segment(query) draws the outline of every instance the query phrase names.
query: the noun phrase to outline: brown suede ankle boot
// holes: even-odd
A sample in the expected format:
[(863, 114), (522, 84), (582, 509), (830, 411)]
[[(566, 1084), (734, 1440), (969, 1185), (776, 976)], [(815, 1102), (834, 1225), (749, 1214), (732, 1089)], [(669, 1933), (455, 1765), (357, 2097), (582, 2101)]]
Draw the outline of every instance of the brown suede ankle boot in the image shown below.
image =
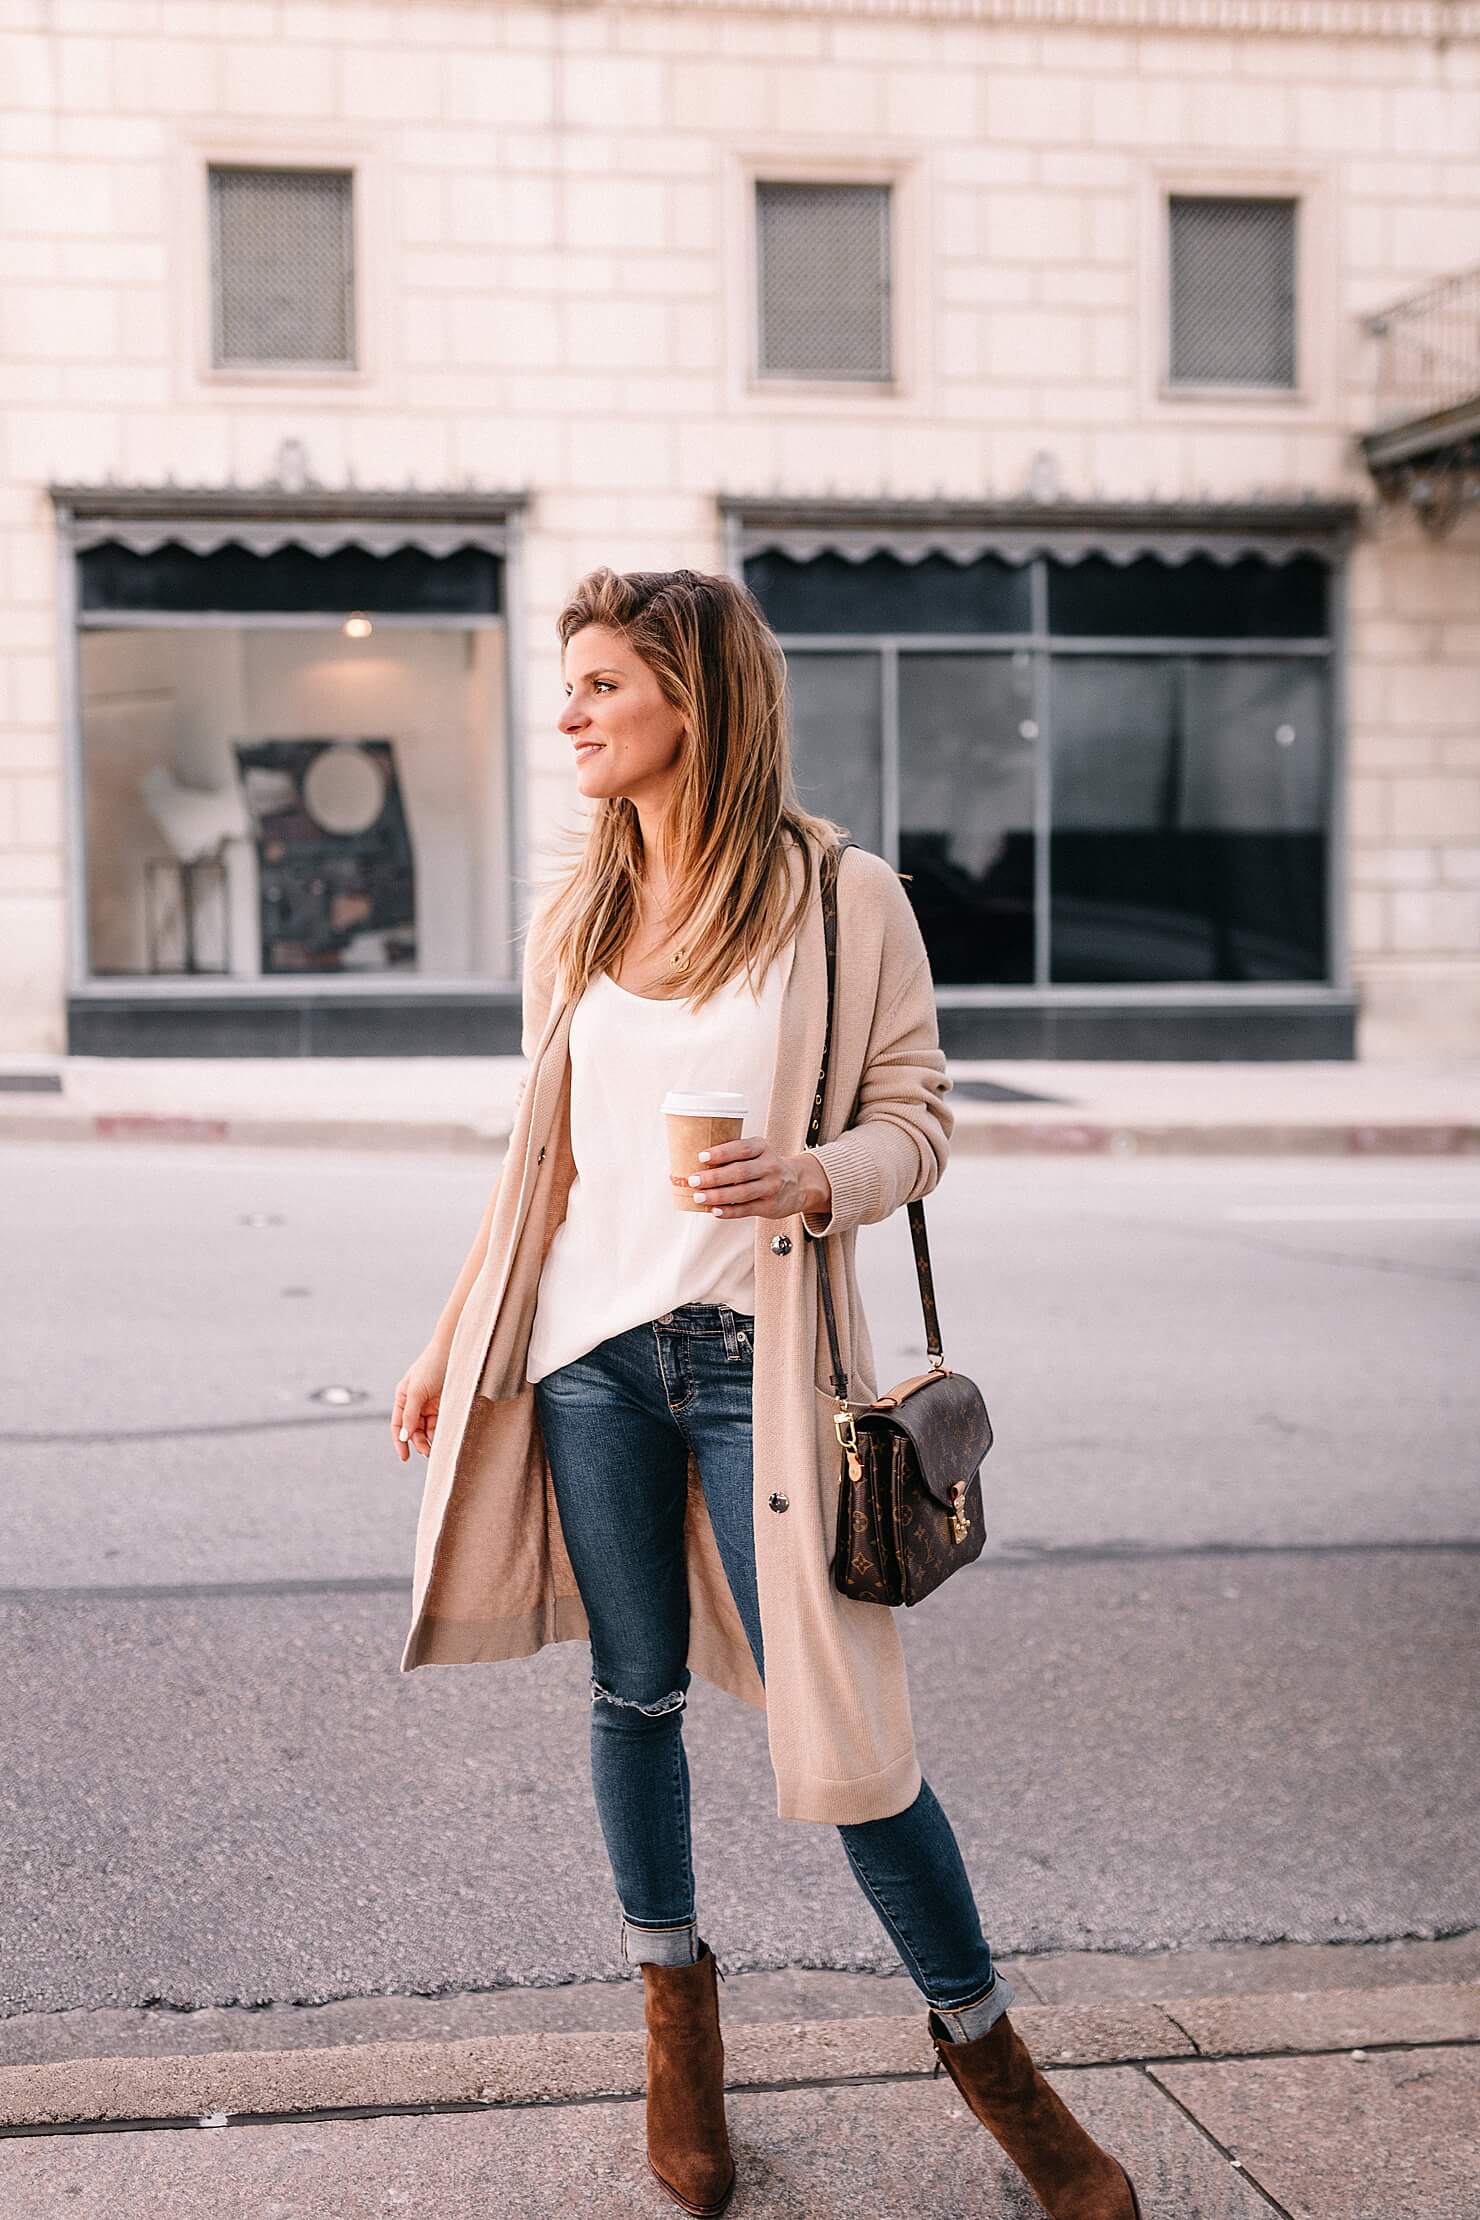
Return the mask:
[(735, 2184), (735, 2169), (728, 2138), (724, 2104), (723, 2049), (719, 2019), (715, 1960), (708, 1944), (699, 1938), (699, 1958), (690, 1965), (642, 1964), (646, 2029), (646, 2128), (648, 2165), (660, 2184), (687, 2212), (707, 2219), (726, 2210)]
[(985, 2125), (1022, 2173), (1052, 2220), (1143, 2220), (1136, 2192), (1122, 2165), (1091, 2138), (1039, 2070), (1004, 2012), (982, 2036), (966, 2042), (951, 2041), (933, 2010), (927, 2021), (937, 2056), (975, 2116)]

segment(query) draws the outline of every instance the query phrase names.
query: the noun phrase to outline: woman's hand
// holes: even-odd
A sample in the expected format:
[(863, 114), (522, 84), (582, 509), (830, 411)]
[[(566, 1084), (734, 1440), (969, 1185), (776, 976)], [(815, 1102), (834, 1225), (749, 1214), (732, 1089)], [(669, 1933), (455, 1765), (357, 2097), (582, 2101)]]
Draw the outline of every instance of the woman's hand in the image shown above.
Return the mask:
[(412, 1446), (428, 1457), (437, 1420), (448, 1361), (448, 1350), (440, 1341), (432, 1341), (402, 1377), (395, 1391), (391, 1424), (395, 1453), (403, 1463), (409, 1461)]
[(696, 1193), (716, 1217), (753, 1215), (774, 1218), (803, 1214), (825, 1218), (831, 1211), (831, 1187), (827, 1171), (813, 1152), (781, 1157), (764, 1136), (743, 1136), (701, 1152), (699, 1173), (690, 1177)]

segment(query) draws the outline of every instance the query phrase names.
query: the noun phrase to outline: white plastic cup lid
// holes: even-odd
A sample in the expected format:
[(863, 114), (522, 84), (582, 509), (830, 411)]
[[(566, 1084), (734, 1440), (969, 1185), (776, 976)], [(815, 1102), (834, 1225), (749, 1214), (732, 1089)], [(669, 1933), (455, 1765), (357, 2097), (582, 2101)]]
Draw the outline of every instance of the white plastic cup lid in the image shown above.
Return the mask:
[(662, 1109), (666, 1113), (694, 1116), (744, 1116), (746, 1112), (746, 1096), (739, 1092), (711, 1091), (686, 1091), (670, 1089), (663, 1100)]

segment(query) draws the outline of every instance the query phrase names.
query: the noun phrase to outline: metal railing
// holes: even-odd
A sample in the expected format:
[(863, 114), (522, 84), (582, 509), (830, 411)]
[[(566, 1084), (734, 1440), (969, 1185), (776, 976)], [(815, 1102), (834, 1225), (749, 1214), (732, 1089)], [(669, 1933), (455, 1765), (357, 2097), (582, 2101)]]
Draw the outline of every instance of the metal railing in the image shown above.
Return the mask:
[(1372, 430), (1380, 431), (1441, 417), (1480, 401), (1480, 267), (1452, 276), (1367, 318), (1367, 328), (1379, 339), (1376, 414)]

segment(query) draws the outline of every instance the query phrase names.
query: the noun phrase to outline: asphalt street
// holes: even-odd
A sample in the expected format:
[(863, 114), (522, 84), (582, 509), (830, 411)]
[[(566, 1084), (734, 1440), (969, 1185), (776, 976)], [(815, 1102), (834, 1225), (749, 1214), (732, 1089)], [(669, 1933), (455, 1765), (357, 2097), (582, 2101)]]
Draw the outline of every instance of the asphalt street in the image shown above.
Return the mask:
[[(587, 1780), (585, 1645), (569, 1643), (517, 1664), (399, 1674), (422, 1460), (398, 1463), (387, 1430), (392, 1385), (425, 1338), (476, 1224), (496, 1160), (33, 1143), (0, 1150), (0, 1219), (6, 1230), (0, 1729), (0, 2012), (402, 1995), (619, 1977), (615, 1912)], [(983, 1382), (998, 1438), (984, 1469), (992, 1547), (980, 1565), (902, 1619), (924, 1766), (954, 1821), (998, 1952), (1448, 1934), (1480, 1922), (1480, 1366), (1480, 1163), (1414, 1161), (958, 1158), (927, 1210), (947, 1355)], [(728, 1967), (896, 1968), (831, 1829), (776, 1821), (762, 1717), (695, 1681), (688, 1725), (702, 1919)], [(882, 1382), (917, 1366), (923, 1346), (904, 1215), (862, 1234), (859, 1263)]]

